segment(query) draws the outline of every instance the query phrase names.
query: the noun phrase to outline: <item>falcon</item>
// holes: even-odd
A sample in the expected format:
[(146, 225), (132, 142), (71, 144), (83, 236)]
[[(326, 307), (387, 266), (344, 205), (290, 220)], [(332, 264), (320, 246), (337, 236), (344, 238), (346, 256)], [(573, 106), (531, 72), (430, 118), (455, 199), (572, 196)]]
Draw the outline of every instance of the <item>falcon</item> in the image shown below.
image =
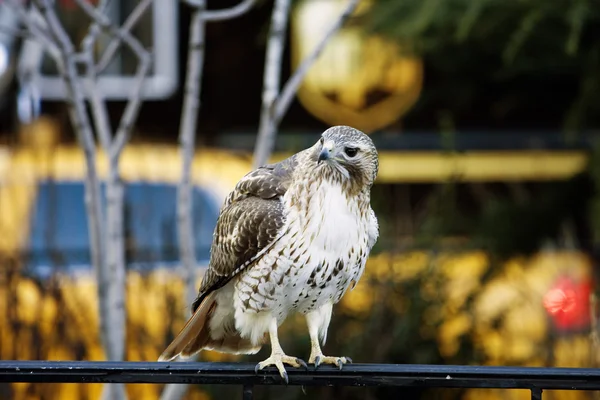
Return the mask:
[(274, 365), (287, 383), (288, 378), (284, 365), (308, 368), (303, 360), (285, 354), (279, 342), (278, 328), (289, 314), (299, 312), (305, 315), (311, 343), (309, 362), (317, 367), (321, 364), (333, 364), (339, 367), (352, 362), (351, 358), (324, 356), (320, 345), (325, 342), (334, 304), (338, 303), (349, 288), (354, 288), (364, 271), (367, 258), (379, 235), (378, 221), (370, 205), (370, 190), (378, 173), (378, 153), (372, 141), (365, 133), (347, 126), (335, 126), (326, 130), (316, 144), (278, 163), (262, 166), (243, 177), (226, 199), (219, 216), (213, 237), (210, 261), (197, 297), (192, 306), (193, 315), (158, 360), (169, 361), (179, 356), (187, 358), (204, 349), (237, 354), (255, 354), (268, 339), (271, 346), (271, 356), (256, 365), (256, 371)]

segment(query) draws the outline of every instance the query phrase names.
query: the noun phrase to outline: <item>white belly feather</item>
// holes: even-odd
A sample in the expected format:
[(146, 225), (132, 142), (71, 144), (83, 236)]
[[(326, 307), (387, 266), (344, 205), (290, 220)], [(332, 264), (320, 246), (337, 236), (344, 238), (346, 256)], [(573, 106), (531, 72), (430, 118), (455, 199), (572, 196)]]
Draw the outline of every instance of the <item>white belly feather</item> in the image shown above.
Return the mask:
[(377, 230), (376, 221), (374, 232), (371, 209), (361, 210), (357, 201), (348, 201), (340, 186), (324, 181), (314, 190), (309, 202), (308, 196), (297, 196), (294, 201), (286, 195), (282, 200), (290, 210), (284, 229), (286, 233), (279, 241), (257, 264), (241, 275), (235, 286), (234, 302), (236, 326), (243, 336), (258, 340), (268, 328), (269, 322), (274, 315), (280, 325), (290, 312), (308, 313), (329, 303), (337, 303), (352, 283), (356, 283), (362, 273), (374, 234)]

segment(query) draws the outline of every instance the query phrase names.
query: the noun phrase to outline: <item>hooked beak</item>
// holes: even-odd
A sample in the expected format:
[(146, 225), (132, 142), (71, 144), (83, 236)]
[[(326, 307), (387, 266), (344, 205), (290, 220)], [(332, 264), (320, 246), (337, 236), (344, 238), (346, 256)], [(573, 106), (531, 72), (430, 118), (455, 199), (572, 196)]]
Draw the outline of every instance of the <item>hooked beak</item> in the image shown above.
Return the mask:
[(327, 160), (330, 158), (330, 150), (326, 148), (323, 148), (320, 153), (318, 159), (318, 164), (321, 164), (322, 161), (326, 161)]
[(332, 158), (332, 151), (334, 147), (334, 142), (330, 140), (324, 143), (318, 158), (317, 165), (321, 164), (322, 161), (326, 161)]

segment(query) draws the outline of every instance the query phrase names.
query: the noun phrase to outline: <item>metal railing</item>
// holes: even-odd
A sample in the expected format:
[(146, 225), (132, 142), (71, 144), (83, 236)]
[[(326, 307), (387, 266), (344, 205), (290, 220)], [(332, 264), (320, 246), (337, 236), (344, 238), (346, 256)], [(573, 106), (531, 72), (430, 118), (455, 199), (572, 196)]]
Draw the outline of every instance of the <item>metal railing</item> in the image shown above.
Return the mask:
[[(321, 366), (317, 371), (310, 365), (308, 370), (288, 368), (289, 385), (320, 386), (418, 387), (425, 388), (481, 388), (526, 389), (531, 391), (531, 399), (541, 400), (543, 390), (600, 390), (600, 369), (582, 368), (555, 368), (425, 365), (377, 364), (349, 364), (342, 370), (329, 366)], [(274, 367), (255, 373), (255, 364), (243, 363), (175, 362), (166, 363), (148, 362), (23, 361), (0, 361), (0, 382), (89, 383), (179, 383), (241, 385), (243, 400), (251, 400), (253, 396), (253, 387), (259, 385), (285, 385)]]

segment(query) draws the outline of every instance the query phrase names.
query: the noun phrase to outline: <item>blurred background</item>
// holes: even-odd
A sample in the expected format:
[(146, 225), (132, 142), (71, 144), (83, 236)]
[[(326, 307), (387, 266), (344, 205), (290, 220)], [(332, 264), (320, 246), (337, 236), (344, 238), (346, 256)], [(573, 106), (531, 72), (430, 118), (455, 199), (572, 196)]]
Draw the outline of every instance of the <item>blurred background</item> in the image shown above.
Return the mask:
[[(322, 131), (334, 124), (348, 124), (369, 133), (380, 151), (380, 174), (371, 194), (382, 232), (359, 285), (335, 308), (325, 354), (349, 355), (357, 362), (583, 367), (597, 367), (600, 360), (596, 299), (600, 251), (600, 161), (595, 153), (600, 125), (600, 5), (594, 0), (515, 1), (465, 0), (365, 0), (310, 70), (279, 129), (273, 161), (313, 145)], [(0, 359), (102, 360), (104, 355), (98, 334), (96, 283), (91, 264), (84, 196), (85, 164), (57, 86), (56, 67), (18, 37), (2, 29), (0, 45)], [(157, 60), (131, 142), (127, 145), (119, 165), (125, 185), (125, 216), (127, 275), (127, 360), (154, 361), (182, 326), (188, 313), (180, 270), (176, 221), (176, 190), (181, 171), (177, 142), (182, 101), (191, 8), (174, 1), (157, 1), (150, 15), (136, 27), (135, 34), (154, 49)], [(208, 24), (196, 153), (193, 164), (195, 241), (199, 283), (208, 261), (212, 234), (223, 198), (250, 168), (260, 114), (266, 41), (273, 1), (260, 0), (251, 11), (237, 19)], [(293, 0), (281, 78), (284, 83), (319, 37), (319, 26), (335, 19), (343, 0)], [(306, 388), (309, 397), (351, 399), (526, 399), (528, 391)], [(102, 389), (97, 385), (40, 384), (0, 384), (1, 399), (97, 399)], [(102, 76), (113, 97), (108, 109), (116, 119), (132, 86), (132, 56), (123, 51)], [(280, 338), (286, 353), (306, 358), (310, 348), (304, 320), (292, 318), (282, 327)], [(74, 37), (82, 37), (87, 29), (70, 0), (58, 1), (63, 22)], [(238, 387), (192, 387), (187, 399), (217, 399), (240, 395)], [(299, 399), (307, 397), (299, 388), (256, 388), (256, 398)], [(128, 385), (130, 398), (157, 399), (163, 387), (159, 385)], [(135, 0), (111, 0), (111, 18), (118, 20), (132, 9)], [(203, 361), (263, 360), (267, 347), (254, 357), (234, 357), (206, 351)], [(549, 391), (544, 399), (593, 399), (594, 393)], [(16, 23), (8, 7), (0, 6), (0, 25)], [(208, 0), (209, 9), (235, 6), (236, 0)], [(106, 162), (99, 158), (99, 174), (105, 174)]]

